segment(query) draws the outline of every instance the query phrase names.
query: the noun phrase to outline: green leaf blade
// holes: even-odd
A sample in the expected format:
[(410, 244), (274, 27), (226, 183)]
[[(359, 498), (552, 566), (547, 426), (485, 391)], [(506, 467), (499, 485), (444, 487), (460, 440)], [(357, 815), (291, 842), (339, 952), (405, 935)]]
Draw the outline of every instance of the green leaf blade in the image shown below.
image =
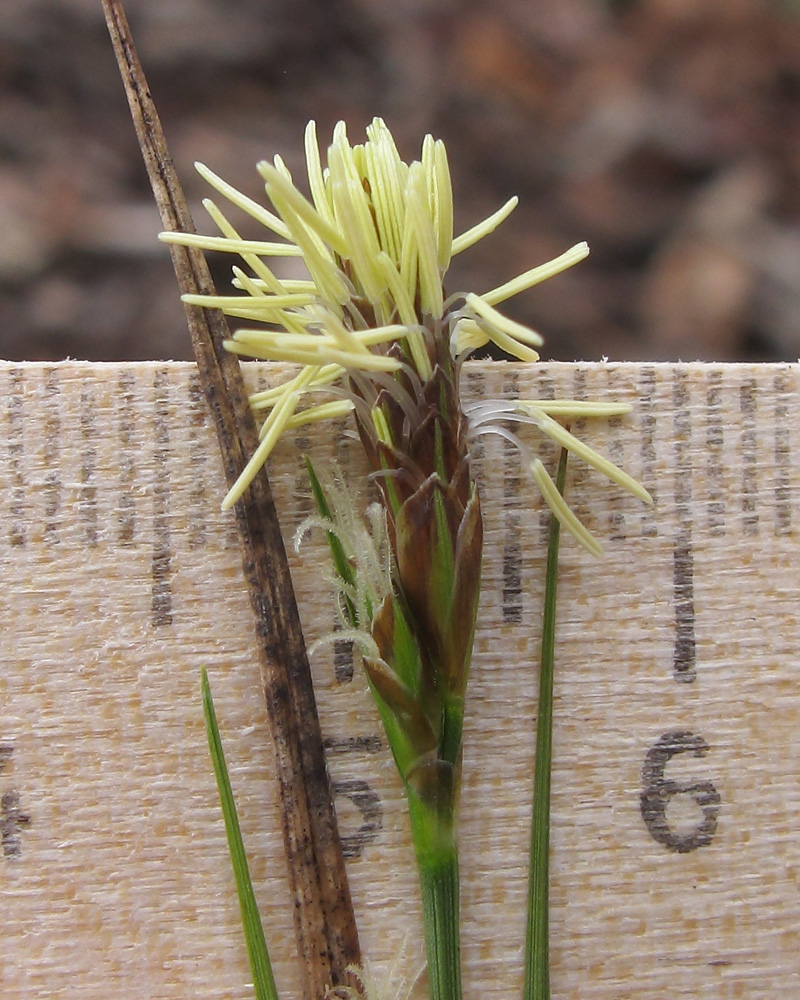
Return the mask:
[[(534, 795), (531, 828), (528, 904), (523, 1000), (550, 1000), (549, 961), (549, 865), (554, 661), (560, 521), (552, 515), (550, 524), (546, 566), (540, 670), (538, 718), (534, 778)], [(555, 486), (562, 496), (565, 486), (568, 451), (562, 447)]]
[(279, 1000), (259, 912), (253, 888), (225, 758), (206, 669), (202, 668), (202, 693), (205, 722), (211, 756), (218, 788), (229, 850), (238, 893), (243, 927), (253, 979), (254, 993), (257, 1000)]

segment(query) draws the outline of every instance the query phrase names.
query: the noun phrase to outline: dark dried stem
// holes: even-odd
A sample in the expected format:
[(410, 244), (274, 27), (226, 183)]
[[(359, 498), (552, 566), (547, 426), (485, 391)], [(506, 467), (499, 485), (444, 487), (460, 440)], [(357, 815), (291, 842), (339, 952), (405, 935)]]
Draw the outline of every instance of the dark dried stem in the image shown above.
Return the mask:
[[(244, 571), (256, 619), (261, 671), (275, 746), (281, 795), (283, 830), (294, 900), (295, 926), (307, 997), (320, 999), (329, 985), (346, 981), (346, 966), (360, 961), (358, 938), (330, 788), (309, 665), (287, 561), (267, 475), (263, 469), (235, 509), (243, 550)], [(222, 348), (229, 331), (221, 312), (187, 306), (187, 317), (200, 378), (216, 427), (228, 487), (235, 482), (258, 443), (255, 422), (249, 406), (237, 359)], [(195, 231), (119, 0), (103, 0), (106, 18), (145, 163), (165, 230)], [(213, 283), (201, 251), (172, 245), (170, 249), (180, 291), (214, 295)]]

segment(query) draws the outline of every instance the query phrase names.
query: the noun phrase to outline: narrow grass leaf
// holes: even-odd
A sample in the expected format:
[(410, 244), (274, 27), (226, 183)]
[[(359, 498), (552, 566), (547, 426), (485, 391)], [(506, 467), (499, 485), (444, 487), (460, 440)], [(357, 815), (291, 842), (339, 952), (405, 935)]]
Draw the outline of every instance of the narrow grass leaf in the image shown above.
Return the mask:
[[(550, 1000), (549, 970), (549, 857), (550, 835), (550, 797), (552, 750), (553, 690), (558, 558), (561, 522), (553, 515), (550, 524), (547, 555), (540, 667), (539, 700), (531, 832), (527, 925), (523, 1000)], [(564, 495), (568, 451), (562, 448), (556, 479), (558, 493)]]
[(233, 795), (224, 755), (206, 669), (202, 668), (202, 696), (207, 736), (220, 798), (228, 845), (238, 893), (244, 931), (253, 979), (255, 997), (259, 1000), (279, 1000), (262, 925), (253, 889)]

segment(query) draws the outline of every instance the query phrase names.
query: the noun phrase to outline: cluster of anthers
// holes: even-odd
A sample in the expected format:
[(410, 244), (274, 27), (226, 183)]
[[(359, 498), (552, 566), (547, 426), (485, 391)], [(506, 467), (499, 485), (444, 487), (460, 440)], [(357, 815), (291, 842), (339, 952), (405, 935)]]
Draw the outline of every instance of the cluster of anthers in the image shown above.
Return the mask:
[[(229, 508), (242, 495), (285, 431), (310, 423), (338, 417), (365, 404), (364, 382), (381, 386), (405, 406), (404, 385), (409, 374), (424, 382), (445, 351), (457, 377), (462, 359), (491, 342), (514, 359), (537, 361), (541, 335), (499, 312), (498, 304), (583, 260), (589, 252), (585, 242), (487, 292), (446, 295), (442, 284), (452, 258), (492, 232), (516, 208), (516, 196), (466, 233), (454, 237), (451, 180), (444, 144), (428, 135), (424, 139), (420, 161), (405, 164), (384, 121), (376, 118), (368, 128), (365, 144), (350, 146), (344, 123), (336, 125), (323, 169), (313, 121), (306, 126), (305, 149), (310, 199), (300, 192), (281, 157), (257, 165), (274, 212), (236, 190), (200, 163), (196, 169), (218, 193), (266, 227), (278, 240), (245, 240), (213, 200), (203, 203), (222, 236), (163, 233), (164, 241), (237, 254), (248, 268), (233, 267), (234, 283), (244, 296), (184, 296), (185, 303), (218, 308), (229, 316), (261, 325), (240, 327), (225, 346), (236, 354), (255, 359), (297, 363), (301, 369), (284, 383), (250, 397), (255, 410), (268, 413), (260, 430), (260, 446), (222, 505)], [(649, 502), (647, 491), (631, 477), (572, 435), (558, 420), (626, 413), (627, 404), (550, 400), (480, 401), (463, 406), (470, 439), (485, 433), (500, 433), (519, 448), (534, 480), (553, 513), (592, 552), (601, 547), (564, 502), (543, 465), (506, 425), (529, 423), (635, 495)], [(302, 257), (309, 277), (279, 279), (265, 261), (277, 257)], [(379, 411), (362, 414), (362, 424), (381, 420)]]

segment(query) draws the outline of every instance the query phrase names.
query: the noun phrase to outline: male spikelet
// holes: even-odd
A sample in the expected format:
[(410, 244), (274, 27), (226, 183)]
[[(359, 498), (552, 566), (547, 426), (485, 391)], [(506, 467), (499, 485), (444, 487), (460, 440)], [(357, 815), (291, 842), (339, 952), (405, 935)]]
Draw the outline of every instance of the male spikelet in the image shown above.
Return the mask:
[[(261, 445), (222, 506), (231, 507), (245, 490), (285, 430), (351, 412), (383, 501), (391, 553), (387, 585), (371, 594), (358, 579), (358, 552), (349, 552), (324, 491), (311, 470), (317, 501), (325, 518), (350, 626), (363, 637), (365, 667), (407, 795), (422, 888), (432, 1000), (457, 1000), (461, 996), (458, 933), (458, 881), (455, 824), (464, 700), (479, 599), (482, 529), (479, 497), (470, 473), (470, 443), (478, 434), (497, 432), (518, 445), (543, 496), (561, 522), (592, 552), (600, 547), (563, 501), (541, 463), (506, 426), (510, 421), (531, 424), (643, 499), (650, 499), (643, 487), (577, 439), (553, 417), (627, 412), (627, 406), (537, 400), (460, 404), (459, 375), (463, 358), (491, 342), (519, 361), (536, 362), (540, 335), (498, 312), (499, 303), (582, 260), (589, 251), (584, 243), (486, 293), (447, 298), (443, 282), (452, 257), (487, 235), (515, 209), (515, 197), (482, 223), (454, 239), (450, 174), (444, 144), (426, 135), (419, 162), (404, 163), (383, 120), (372, 121), (365, 144), (350, 146), (343, 122), (336, 126), (323, 169), (313, 122), (307, 127), (305, 145), (310, 199), (299, 191), (281, 157), (258, 165), (272, 210), (238, 192), (201, 164), (198, 171), (222, 196), (267, 227), (279, 240), (245, 241), (214, 202), (204, 202), (222, 236), (162, 234), (167, 241), (238, 254), (248, 269), (234, 267), (234, 283), (245, 296), (184, 296), (185, 302), (223, 309), (228, 315), (262, 324), (238, 329), (226, 347), (247, 357), (298, 363), (299, 371), (281, 385), (250, 398), (255, 409), (269, 412), (261, 429)], [(302, 256), (309, 277), (279, 280), (265, 260), (282, 256)], [(333, 398), (315, 403), (312, 396), (323, 389)]]

